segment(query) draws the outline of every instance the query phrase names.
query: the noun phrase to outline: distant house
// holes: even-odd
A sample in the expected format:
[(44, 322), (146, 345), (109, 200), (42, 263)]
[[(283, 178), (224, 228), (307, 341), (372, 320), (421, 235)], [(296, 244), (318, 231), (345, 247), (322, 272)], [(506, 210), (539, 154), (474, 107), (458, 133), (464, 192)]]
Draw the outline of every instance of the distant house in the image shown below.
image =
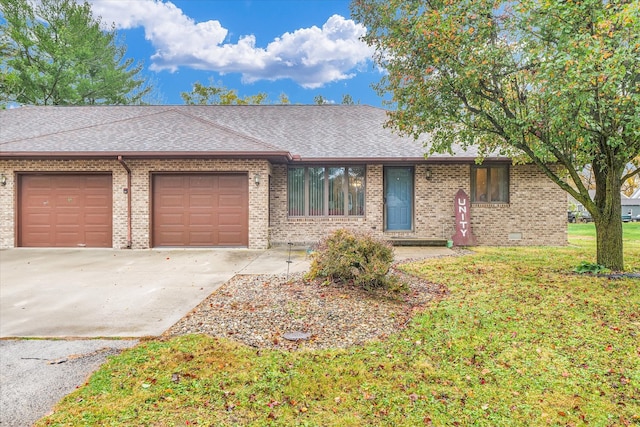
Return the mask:
[(623, 197), (621, 201), (622, 205), (622, 214), (629, 214), (633, 220), (640, 220), (640, 198)]
[[(626, 196), (625, 194), (621, 193), (621, 214), (630, 214), (633, 220), (640, 220), (640, 191), (636, 191), (631, 197)], [(572, 196), (568, 195), (568, 210), (576, 213), (577, 217), (580, 218), (584, 215), (589, 215), (583, 205), (575, 200)], [(590, 197), (593, 199), (595, 195), (595, 190), (589, 190)]]
[(478, 166), (475, 152), (455, 149), (453, 153), (424, 157), (422, 143), (399, 136), (384, 128), (386, 111), (368, 106), (331, 106), (272, 105), (266, 106), (141, 106), (25, 107), (0, 112), (0, 247), (110, 247), (114, 248), (193, 247), (233, 247), (266, 248), (272, 245), (312, 244), (333, 229), (346, 228), (370, 233), (383, 238), (447, 239), (455, 232), (454, 195), (462, 188), (470, 198), (469, 222), (479, 245), (566, 245), (566, 195), (533, 165), (513, 165), (508, 157), (490, 157)]
[[(591, 216), (583, 205), (579, 202), (572, 196), (567, 193), (568, 211), (575, 213), (578, 220), (584, 217), (591, 218)], [(595, 195), (595, 190), (588, 190), (589, 196), (593, 199)]]

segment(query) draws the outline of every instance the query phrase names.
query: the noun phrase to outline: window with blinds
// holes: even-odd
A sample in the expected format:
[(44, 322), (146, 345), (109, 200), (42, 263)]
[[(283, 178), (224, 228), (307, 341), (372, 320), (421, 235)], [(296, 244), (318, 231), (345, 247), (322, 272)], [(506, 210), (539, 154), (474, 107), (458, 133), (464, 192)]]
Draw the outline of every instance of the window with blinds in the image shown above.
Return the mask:
[(365, 212), (364, 206), (365, 202), (365, 166), (308, 166), (306, 167), (291, 167), (288, 171), (288, 210), (289, 216), (307, 216), (311, 217), (324, 216), (363, 216)]

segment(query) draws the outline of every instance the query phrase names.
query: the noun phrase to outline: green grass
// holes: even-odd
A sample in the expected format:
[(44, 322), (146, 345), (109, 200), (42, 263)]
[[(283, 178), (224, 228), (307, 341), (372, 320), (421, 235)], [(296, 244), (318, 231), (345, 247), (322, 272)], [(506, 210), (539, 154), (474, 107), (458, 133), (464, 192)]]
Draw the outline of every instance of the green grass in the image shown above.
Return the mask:
[[(574, 224), (568, 224), (569, 236), (572, 241), (583, 239), (592, 239), (595, 241), (596, 236), (595, 229), (595, 225), (592, 223), (576, 223)], [(625, 242), (633, 245), (635, 243), (640, 242), (640, 222), (636, 222), (623, 223), (623, 238)]]
[[(229, 341), (200, 336), (187, 336), (165, 341), (148, 341), (109, 360), (84, 386), (60, 402), (54, 414), (41, 420), (37, 425), (182, 426), (188, 425), (367, 426), (467, 425), (482, 426), (615, 426), (640, 425), (640, 279), (606, 279), (571, 272), (580, 261), (594, 261), (593, 224), (570, 224), (570, 246), (555, 248), (479, 248), (473, 256), (437, 259), (406, 265), (407, 270), (448, 287), (450, 294), (416, 316), (408, 328), (385, 341), (344, 350), (289, 353), (248, 348)], [(625, 224), (625, 262), (630, 270), (640, 271), (640, 224)]]

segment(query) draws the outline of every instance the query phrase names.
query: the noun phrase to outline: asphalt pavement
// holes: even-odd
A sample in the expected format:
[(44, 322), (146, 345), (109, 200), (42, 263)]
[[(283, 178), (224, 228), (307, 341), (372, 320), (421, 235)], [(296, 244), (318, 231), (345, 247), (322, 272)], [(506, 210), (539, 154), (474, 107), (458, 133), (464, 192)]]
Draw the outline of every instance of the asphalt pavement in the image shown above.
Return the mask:
[(108, 356), (117, 354), (123, 349), (135, 346), (139, 340), (0, 340), (0, 427), (25, 427), (33, 425), (37, 420), (51, 412), (54, 405), (62, 398), (84, 384), (90, 375), (104, 363)]

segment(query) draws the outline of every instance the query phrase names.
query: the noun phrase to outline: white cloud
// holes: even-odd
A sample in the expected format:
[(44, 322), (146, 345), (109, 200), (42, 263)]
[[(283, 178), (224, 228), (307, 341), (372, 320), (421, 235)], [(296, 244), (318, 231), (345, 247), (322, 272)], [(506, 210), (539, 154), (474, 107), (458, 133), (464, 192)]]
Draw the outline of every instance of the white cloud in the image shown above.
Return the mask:
[(225, 73), (241, 73), (244, 81), (291, 79), (306, 88), (316, 88), (330, 82), (351, 78), (358, 67), (364, 65), (371, 57), (373, 51), (359, 39), (366, 31), (363, 26), (339, 15), (332, 15), (321, 28), (314, 26), (286, 33), (267, 44), (266, 48), (257, 46), (255, 35), (242, 35), (235, 44), (227, 41), (228, 31), (218, 20), (195, 22), (172, 3), (153, 0), (92, 0), (92, 7), (95, 15), (100, 16), (105, 24), (115, 23), (118, 29), (144, 28), (146, 37), (156, 50), (152, 56), (150, 69), (157, 71), (166, 70), (174, 72), (180, 67), (188, 67)]

